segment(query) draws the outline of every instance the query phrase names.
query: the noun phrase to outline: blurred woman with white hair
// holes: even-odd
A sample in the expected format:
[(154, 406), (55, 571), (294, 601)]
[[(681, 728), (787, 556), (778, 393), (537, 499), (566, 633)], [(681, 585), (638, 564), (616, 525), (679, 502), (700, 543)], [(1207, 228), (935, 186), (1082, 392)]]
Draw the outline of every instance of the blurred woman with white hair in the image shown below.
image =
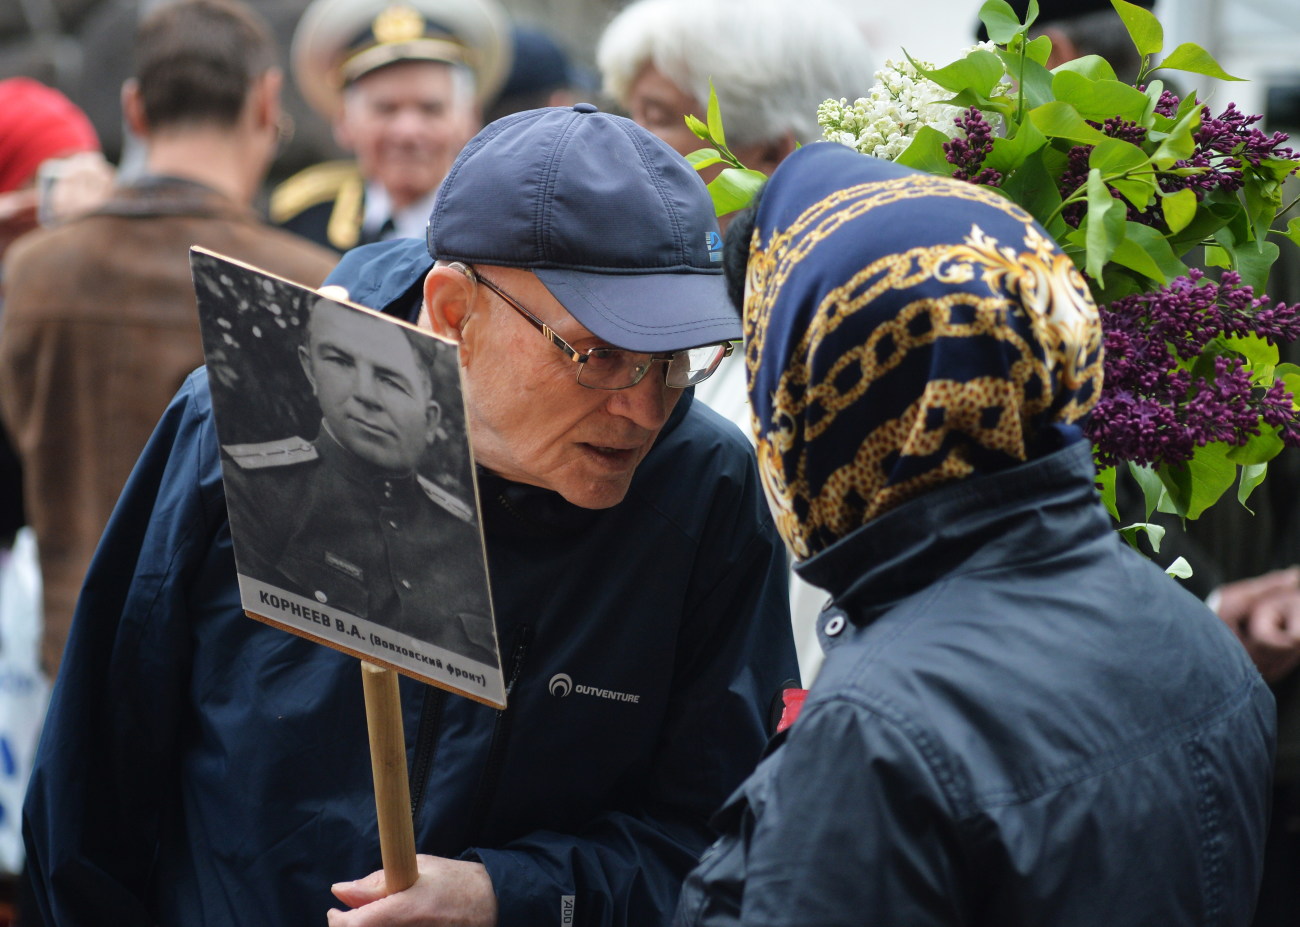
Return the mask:
[(684, 154), (704, 146), (683, 123), (687, 113), (704, 119), (711, 80), (717, 95), (730, 149), (749, 167), (770, 174), (781, 160), (801, 144), (821, 138), (816, 119), (817, 106), (826, 99), (857, 96), (874, 83), (873, 57), (866, 38), (846, 6), (832, 0), (802, 0), (797, 4), (776, 0), (638, 0), (621, 11), (605, 29), (596, 54), (606, 91), (625, 108), (633, 119)]

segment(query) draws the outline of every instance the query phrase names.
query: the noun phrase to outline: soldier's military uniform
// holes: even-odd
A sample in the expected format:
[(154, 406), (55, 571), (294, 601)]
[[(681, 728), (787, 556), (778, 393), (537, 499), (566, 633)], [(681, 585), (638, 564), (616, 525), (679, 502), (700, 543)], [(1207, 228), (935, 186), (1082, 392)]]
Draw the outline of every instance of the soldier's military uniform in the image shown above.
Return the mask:
[[(476, 96), (481, 105), (493, 100), (507, 76), (511, 55), (508, 21), (494, 0), (316, 0), (303, 15), (295, 32), (292, 54), (295, 81), (307, 102), (327, 120), (337, 116), (343, 87), (377, 69), (401, 61), (430, 61), (465, 67), (474, 73)], [(339, 252), (385, 237), (379, 229), (362, 230), (366, 203), (366, 183), (353, 161), (339, 160), (311, 166), (290, 177), (273, 191), (269, 206), (271, 222)]]
[(315, 443), (296, 437), (266, 443), (223, 446), (229, 464), (223, 468), (239, 572), (491, 666), (496, 658), (487, 587), (471, 564), (481, 555), (482, 543), (471, 505), (414, 472), (402, 478), (386, 474), (347, 451), (323, 429)]

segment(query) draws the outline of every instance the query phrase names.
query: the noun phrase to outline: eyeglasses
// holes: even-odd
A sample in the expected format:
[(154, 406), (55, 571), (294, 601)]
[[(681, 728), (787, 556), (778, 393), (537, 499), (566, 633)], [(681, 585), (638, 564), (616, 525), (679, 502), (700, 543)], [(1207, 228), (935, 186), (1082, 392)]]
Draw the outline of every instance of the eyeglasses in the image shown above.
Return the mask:
[(528, 321), (577, 365), (577, 382), (582, 386), (593, 389), (618, 390), (630, 388), (639, 383), (654, 363), (665, 362), (665, 385), (679, 389), (697, 385), (714, 373), (723, 359), (733, 354), (734, 346), (729, 342), (686, 349), (664, 354), (642, 353), (611, 347), (602, 347), (579, 351), (573, 348), (540, 319), (497, 285), (470, 266), (456, 262), (451, 266), (463, 269), (467, 275), (483, 284)]

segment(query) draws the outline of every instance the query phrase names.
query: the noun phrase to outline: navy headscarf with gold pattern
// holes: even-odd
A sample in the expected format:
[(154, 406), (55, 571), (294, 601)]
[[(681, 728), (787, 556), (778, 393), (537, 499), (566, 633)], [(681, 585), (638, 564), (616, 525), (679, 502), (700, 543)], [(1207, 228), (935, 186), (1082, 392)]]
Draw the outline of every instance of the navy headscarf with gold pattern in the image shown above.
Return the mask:
[(889, 510), (938, 485), (1010, 467), (1082, 438), (1079, 423), (1096, 402), (1101, 383), (1101, 333), (1098, 313), (1079, 271), (1029, 215), (1000, 194), (963, 182), (926, 175), (827, 142), (799, 149), (780, 166), (761, 194), (747, 263), (744, 308), (747, 363), (760, 469), (783, 536), (796, 557), (804, 560)]

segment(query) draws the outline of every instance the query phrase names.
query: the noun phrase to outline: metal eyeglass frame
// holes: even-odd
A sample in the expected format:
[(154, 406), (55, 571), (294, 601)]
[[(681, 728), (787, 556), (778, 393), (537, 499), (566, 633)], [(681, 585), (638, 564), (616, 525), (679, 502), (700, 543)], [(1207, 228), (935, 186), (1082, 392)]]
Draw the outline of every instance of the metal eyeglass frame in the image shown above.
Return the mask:
[[(698, 379), (679, 387), (668, 383), (668, 374), (680, 356), (699, 348), (685, 349), (667, 354), (637, 352), (615, 347), (590, 348), (583, 352), (572, 347), (543, 321), (514, 298), (472, 266), (458, 261), (447, 265), (466, 274), (471, 279), (483, 284), (535, 327), (546, 338), (578, 365), (576, 378), (579, 385), (589, 389), (610, 390), (628, 389), (637, 385), (656, 361), (669, 364), (665, 371), (665, 385), (676, 388), (698, 385), (714, 373), (720, 363), (734, 352), (734, 343), (724, 341), (725, 349), (704, 375)], [(593, 357), (607, 357), (612, 355), (639, 356), (646, 358), (644, 362), (633, 365), (633, 380), (621, 386), (601, 386), (583, 382), (582, 374), (588, 361)]]

